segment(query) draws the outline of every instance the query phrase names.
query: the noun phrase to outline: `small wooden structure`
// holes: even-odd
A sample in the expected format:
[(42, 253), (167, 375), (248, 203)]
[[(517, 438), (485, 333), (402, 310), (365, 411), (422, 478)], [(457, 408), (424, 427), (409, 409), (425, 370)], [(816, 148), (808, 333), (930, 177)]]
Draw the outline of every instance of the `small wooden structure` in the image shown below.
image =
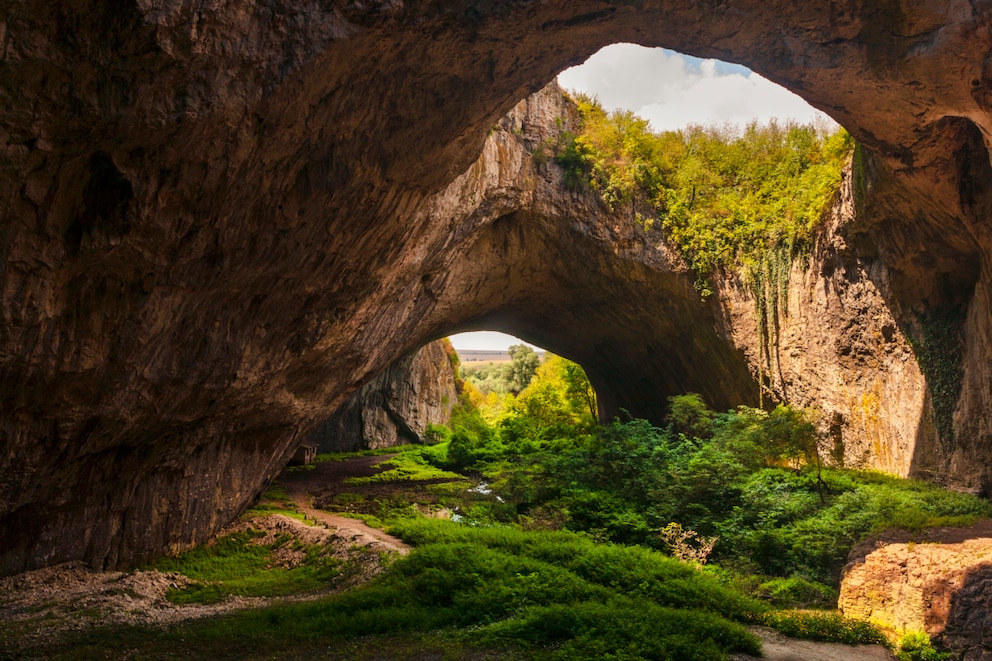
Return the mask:
[(309, 442), (304, 442), (299, 445), (288, 463), (290, 465), (307, 465), (314, 462), (317, 454), (317, 445)]

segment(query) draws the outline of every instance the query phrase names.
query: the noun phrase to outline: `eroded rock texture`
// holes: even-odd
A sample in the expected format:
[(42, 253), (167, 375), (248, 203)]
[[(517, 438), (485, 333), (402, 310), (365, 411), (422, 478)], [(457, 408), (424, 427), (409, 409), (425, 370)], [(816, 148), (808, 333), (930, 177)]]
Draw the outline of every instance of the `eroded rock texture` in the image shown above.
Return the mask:
[(957, 653), (956, 658), (972, 661), (988, 659), (992, 654), (992, 522), (985, 520), (966, 528), (928, 530), (925, 534), (889, 531), (866, 541), (853, 551), (842, 582), (838, 607), (846, 616), (869, 621), (894, 631), (925, 631), (945, 648)]
[[(992, 313), (988, 299), (990, 171), (986, 139), (992, 134), (989, 5), (964, 1), (788, 3), (750, 0), (722, 3), (327, 1), (65, 0), (6, 4), (0, 17), (0, 574), (74, 558), (102, 566), (125, 564), (198, 541), (237, 514), (281, 466), (294, 443), (377, 372), (428, 341), (457, 330), (488, 327), (513, 331), (585, 365), (608, 412), (622, 405), (636, 415), (657, 416), (670, 393), (697, 389), (717, 407), (757, 400), (754, 359), (730, 341), (732, 315), (715, 297), (701, 304), (677, 258), (642, 241), (631, 226), (605, 216), (593, 198), (562, 190), (552, 171), (539, 169), (522, 148), (539, 136), (537, 114), (558, 112), (552, 101), (528, 103), (509, 130), (486, 134), (516, 102), (606, 43), (629, 41), (741, 62), (797, 92), (844, 124), (865, 146), (857, 227), (847, 226), (845, 264), (874, 264), (848, 283), (870, 283), (901, 330), (932, 345), (929, 390), (939, 441), (937, 469), (945, 480), (981, 489), (990, 482)], [(826, 283), (845, 284), (828, 255)]]
[(449, 360), (442, 341), (435, 341), (394, 363), (362, 387), (311, 433), (309, 440), (318, 445), (318, 452), (349, 452), (390, 447), (427, 441), (425, 434), (429, 424), (446, 425), (450, 424), (452, 410), (457, 400), (454, 368)]
[[(766, 399), (815, 408), (823, 438), (821, 454), (850, 467), (873, 468), (901, 475), (946, 476), (925, 377), (903, 322), (891, 307), (891, 279), (885, 264), (875, 256), (861, 254), (851, 244), (851, 234), (861, 220), (856, 202), (857, 168), (847, 167), (844, 173), (839, 197), (815, 232), (811, 250), (783, 264), (788, 277), (760, 284), (744, 283), (738, 273), (721, 280), (718, 293), (726, 309), (734, 342), (745, 353)], [(763, 309), (755, 302), (761, 296)]]

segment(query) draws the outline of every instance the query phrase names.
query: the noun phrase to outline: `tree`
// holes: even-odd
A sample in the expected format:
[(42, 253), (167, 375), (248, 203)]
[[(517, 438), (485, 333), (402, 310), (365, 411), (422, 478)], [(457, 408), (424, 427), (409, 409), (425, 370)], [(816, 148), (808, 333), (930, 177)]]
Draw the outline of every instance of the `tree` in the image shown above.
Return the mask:
[(813, 421), (814, 413), (809, 409), (797, 409), (779, 404), (769, 415), (763, 424), (763, 432), (770, 452), (801, 470), (804, 466), (815, 468), (818, 492), (821, 502), (825, 502), (826, 483), (822, 480), (822, 465), (818, 451), (818, 435)]
[(667, 419), (676, 432), (683, 434), (688, 438), (705, 439), (711, 438), (713, 434), (713, 412), (708, 408), (700, 395), (696, 393), (689, 393), (684, 395), (673, 396), (669, 398), (670, 412)]
[(540, 358), (532, 348), (523, 344), (511, 345), (508, 350), (511, 357), (509, 376), (510, 390), (515, 393), (521, 392), (531, 381), (540, 363)]
[(596, 426), (596, 407), (595, 394), (580, 366), (562, 357), (550, 354), (537, 368), (528, 386), (518, 394), (507, 410), (508, 416), (502, 421), (504, 430), (512, 428), (514, 436), (529, 435), (536, 440), (545, 440), (574, 437), (580, 434), (593, 432)]
[(595, 391), (582, 367), (576, 363), (562, 359), (564, 362), (563, 377), (566, 388), (566, 395), (576, 412), (583, 409), (588, 411), (592, 423), (598, 423), (598, 403)]

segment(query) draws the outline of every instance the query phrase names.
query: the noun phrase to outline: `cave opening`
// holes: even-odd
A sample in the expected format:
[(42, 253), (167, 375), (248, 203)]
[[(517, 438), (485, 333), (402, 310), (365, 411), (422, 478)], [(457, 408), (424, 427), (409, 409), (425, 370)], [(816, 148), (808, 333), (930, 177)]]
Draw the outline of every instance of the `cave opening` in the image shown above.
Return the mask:
[(837, 127), (833, 120), (799, 96), (742, 65), (712, 58), (700, 58), (665, 48), (654, 48), (622, 42), (603, 47), (581, 64), (558, 73), (558, 82), (564, 89), (594, 96), (608, 111), (628, 110), (647, 120), (655, 131), (678, 130), (690, 125), (742, 128), (751, 122), (766, 123), (771, 121), (821, 124), (825, 127)]
[[(701, 55), (735, 58), (800, 92), (851, 129), (891, 172), (877, 187), (902, 205), (864, 223), (863, 244), (886, 232), (893, 244), (853, 266), (889, 277), (907, 309), (927, 301), (917, 290), (933, 271), (954, 260), (981, 274), (966, 327), (965, 364), (980, 366), (987, 337), (987, 228), (981, 162), (950, 157), (948, 133), (934, 128), (939, 117), (967, 118), (989, 135), (985, 33), (970, 12), (933, 12), (902, 23), (883, 11), (805, 5), (792, 15), (779, 3), (752, 3), (714, 11), (696, 4), (537, 4), (511, 9), (491, 3), (463, 16), (431, 5), (430, 14), (389, 2), (375, 16), (326, 4), (323, 21), (289, 9), (308, 30), (272, 29), (273, 14), (244, 12), (234, 23), (221, 14), (200, 17), (206, 26), (191, 43), (184, 10), (149, 13), (147, 27), (107, 38), (99, 11), (80, 23), (72, 41), (48, 39), (59, 10), (34, 15), (24, 7), (10, 24), (11, 50), (26, 63), (10, 69), (11, 89), (35, 89), (42, 78), (58, 81), (84, 57), (128, 85), (51, 85), (38, 90), (39, 103), (13, 102), (2, 113), (14, 146), (3, 157), (10, 215), (3, 229), (4, 287), (4, 434), (12, 449), (5, 466), (3, 522), (17, 533), (0, 545), (0, 574), (68, 559), (137, 561), (156, 551), (197, 541), (234, 514), (280, 462), (284, 450), (334, 402), (422, 340), (490, 312), (455, 314), (436, 302), (445, 277), (427, 271), (466, 235), (452, 225), (433, 236), (417, 212), (427, 194), (440, 190), (475, 161), (489, 127), (519, 98), (610, 39), (665, 44)], [(660, 383), (698, 391), (684, 376), (716, 365), (735, 366), (707, 378), (733, 396), (756, 391), (747, 370), (670, 299), (637, 301), (657, 317), (609, 307), (632, 292), (616, 286), (582, 297), (588, 274), (572, 272), (573, 288), (548, 310), (535, 310), (532, 298), (500, 307), (529, 338), (548, 332), (548, 323), (582, 319), (583, 334), (559, 327), (549, 345), (599, 375), (603, 395), (657, 419)], [(971, 421), (967, 441), (936, 457), (934, 466), (967, 486), (987, 483), (988, 381), (977, 366), (965, 378), (956, 418)], [(128, 447), (136, 438), (170, 449), (171, 461), (136, 461), (120, 487), (102, 477), (118, 471), (100, 448)], [(923, 389), (909, 377), (877, 392), (850, 391), (857, 401), (899, 402), (899, 392)], [(670, 331), (670, 346), (691, 350), (698, 364), (659, 352), (657, 328)], [(163, 492), (182, 495), (174, 516), (150, 515)], [(103, 155), (89, 183), (75, 176), (91, 154)], [(76, 277), (84, 267), (106, 281), (107, 273), (126, 284), (118, 288)], [(99, 233), (73, 223), (83, 207), (95, 212)], [(92, 439), (81, 433), (96, 410), (108, 421)], [(700, 74), (749, 76), (716, 63), (698, 66)], [(935, 245), (947, 245), (936, 268), (911, 262), (931, 256)], [(111, 296), (74, 297), (79, 281)], [(860, 335), (849, 342), (851, 362), (864, 358)], [(317, 163), (325, 174), (296, 185)], [(668, 320), (690, 319), (680, 336)], [(890, 412), (871, 409), (871, 420), (887, 420)], [(228, 488), (211, 494), (219, 474)], [(44, 514), (21, 526), (35, 506)], [(900, 333), (879, 331), (888, 345)]]
[[(687, 311), (695, 302), (673, 302), (672, 298), (700, 298), (678, 284), (655, 282), (637, 290), (620, 287), (603, 294), (603, 277), (555, 263), (555, 257), (535, 258), (527, 245), (540, 245), (548, 253), (569, 236), (540, 234), (530, 214), (520, 211), (497, 217), (479, 236), (469, 253), (474, 264), (485, 264), (487, 254), (499, 254), (498, 265), (525, 272), (555, 271), (555, 287), (543, 293), (509, 279), (507, 287), (521, 289), (493, 311), (467, 310), (471, 328), (500, 328), (531, 341), (583, 366), (600, 395), (600, 416), (610, 420), (623, 410), (660, 424), (665, 417), (667, 397), (691, 391), (701, 392), (711, 404), (722, 408), (761, 402), (760, 389), (737, 352), (720, 345), (711, 329), (702, 329), (721, 314), (709, 305), (705, 315)], [(560, 72), (557, 83), (569, 92), (594, 97), (606, 112), (629, 110), (648, 121), (652, 132), (680, 131), (690, 126), (714, 127), (728, 136), (739, 135), (749, 125), (775, 122), (811, 124), (822, 134), (840, 128), (829, 117), (789, 91), (741, 65), (690, 56), (670, 50), (617, 42), (601, 49), (582, 64)], [(626, 278), (629, 273), (612, 272), (609, 277)], [(598, 256), (588, 255), (591, 264), (601, 260)], [(637, 275), (650, 281), (658, 275)], [(620, 310), (631, 304), (639, 311)]]

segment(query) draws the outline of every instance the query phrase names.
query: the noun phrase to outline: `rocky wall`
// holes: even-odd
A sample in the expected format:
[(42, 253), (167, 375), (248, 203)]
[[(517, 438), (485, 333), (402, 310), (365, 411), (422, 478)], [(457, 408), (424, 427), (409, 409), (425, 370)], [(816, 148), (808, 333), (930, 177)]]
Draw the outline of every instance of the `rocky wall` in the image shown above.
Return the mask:
[[(648, 250), (627, 225), (606, 217), (584, 196), (561, 190), (524, 150), (527, 133), (492, 131), (501, 116), (560, 72), (610, 42), (627, 41), (744, 63), (830, 113), (862, 142), (871, 177), (858, 186), (867, 209), (846, 235), (870, 277), (883, 271), (888, 284), (877, 288), (908, 336), (937, 348), (928, 369), (951, 384), (929, 394), (942, 440), (938, 476), (983, 490), (989, 483), (988, 368), (982, 362), (992, 329), (987, 313), (990, 176), (987, 141), (992, 132), (990, 8), (968, 0), (885, 2), (568, 2), (382, 1), (60, 0), (0, 6), (0, 568), (0, 574), (76, 558), (100, 567), (131, 563), (202, 540), (244, 507), (320, 420), (386, 366), (431, 340), (465, 328), (509, 329), (586, 365), (606, 408), (657, 418), (669, 393), (698, 389), (717, 407), (758, 400), (751, 363), (729, 338), (728, 318), (715, 298), (701, 304), (678, 260), (662, 250)], [(944, 329), (933, 320), (962, 320), (957, 333)]]
[(430, 425), (448, 425), (457, 397), (454, 370), (445, 350), (443, 341), (435, 341), (396, 362), (367, 383), (312, 432), (307, 440), (318, 445), (318, 452), (350, 452), (391, 447), (412, 443), (426, 442), (425, 433)]

